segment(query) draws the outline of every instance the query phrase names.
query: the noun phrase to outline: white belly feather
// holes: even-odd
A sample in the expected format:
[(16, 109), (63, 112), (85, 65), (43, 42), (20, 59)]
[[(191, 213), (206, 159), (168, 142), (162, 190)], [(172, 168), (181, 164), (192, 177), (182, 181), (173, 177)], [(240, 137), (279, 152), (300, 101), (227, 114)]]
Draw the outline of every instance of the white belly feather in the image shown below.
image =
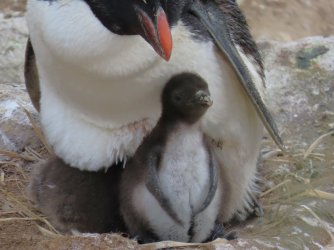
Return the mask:
[(209, 187), (209, 158), (208, 153), (203, 146), (203, 137), (201, 131), (197, 131), (193, 129), (184, 128), (177, 131), (169, 136), (160, 167), (159, 176), (161, 183), (161, 188), (167, 197), (175, 197), (175, 201), (173, 198), (174, 211), (180, 214), (179, 218), (187, 219), (186, 223), (190, 223), (191, 209), (198, 210), (201, 205), (204, 201), (208, 193)]
[[(229, 64), (217, 55), (212, 43), (190, 39), (191, 35), (181, 22), (172, 30), (173, 40), (173, 51), (170, 61), (166, 62), (159, 58), (151, 47), (140, 36), (118, 36), (111, 33), (96, 19), (87, 5), (82, 0), (60, 1), (49, 1), (29, 0), (27, 18), (32, 43), (35, 50), (41, 85), (41, 122), (47, 138), (57, 154), (70, 164), (81, 169), (98, 170), (104, 167), (108, 167), (117, 161), (133, 155), (143, 137), (155, 124), (160, 114), (160, 96), (163, 86), (172, 75), (181, 72), (188, 71), (199, 73), (208, 83), (214, 104), (207, 112), (202, 127), (204, 132), (211, 137), (224, 142), (224, 149), (215, 149), (227, 172), (227, 178), (234, 185), (231, 190), (233, 199), (224, 209), (225, 219), (230, 218), (233, 212), (244, 205), (245, 196), (252, 183), (256, 169), (256, 163), (262, 132), (262, 125)], [(126, 125), (144, 119), (144, 121), (130, 127)]]

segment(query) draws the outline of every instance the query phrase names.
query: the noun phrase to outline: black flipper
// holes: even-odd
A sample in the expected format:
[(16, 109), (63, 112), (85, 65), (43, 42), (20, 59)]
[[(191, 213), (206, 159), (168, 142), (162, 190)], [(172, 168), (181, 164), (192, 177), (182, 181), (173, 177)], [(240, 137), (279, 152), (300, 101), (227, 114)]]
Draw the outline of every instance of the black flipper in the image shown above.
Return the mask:
[(157, 168), (159, 168), (161, 158), (161, 154), (159, 151), (161, 150), (155, 149), (157, 150), (151, 150), (154, 152), (150, 153), (150, 159), (148, 159), (148, 166), (149, 170), (148, 175), (148, 179), (146, 185), (147, 188), (159, 203), (161, 207), (174, 221), (180, 225), (183, 225), (182, 221), (172, 207), (170, 200), (165, 196), (161, 189), (160, 179), (159, 178)]
[(277, 145), (282, 151), (285, 151), (285, 147), (279, 133), (276, 125), (270, 113), (266, 107), (257, 89), (250, 73), (234, 44), (227, 26), (227, 22), (224, 14), (217, 3), (213, 0), (209, 1), (194, 0), (189, 8), (190, 12), (199, 19), (201, 23), (205, 26), (212, 37), (216, 45), (229, 61), (237, 74), (242, 85), (257, 111), (267, 130)]
[(195, 216), (203, 211), (209, 206), (213, 199), (217, 189), (218, 181), (218, 175), (219, 177), (217, 163), (215, 160), (212, 154), (212, 152), (206, 138), (204, 138), (204, 142), (206, 145), (208, 150), (209, 160), (209, 182), (210, 186), (206, 198), (203, 203), (198, 209), (193, 212), (193, 216), (195, 217)]
[(26, 87), (29, 95), (34, 107), (35, 107), (38, 112), (40, 109), (40, 89), (38, 72), (36, 63), (36, 59), (35, 55), (30, 39), (28, 39), (26, 47), (25, 61), (24, 68), (24, 74)]

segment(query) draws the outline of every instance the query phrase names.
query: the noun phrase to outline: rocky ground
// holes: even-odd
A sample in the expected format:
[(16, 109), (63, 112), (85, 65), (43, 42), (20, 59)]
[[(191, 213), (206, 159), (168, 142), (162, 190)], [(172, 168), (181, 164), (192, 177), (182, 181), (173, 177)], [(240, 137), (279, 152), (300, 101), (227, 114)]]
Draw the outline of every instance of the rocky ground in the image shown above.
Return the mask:
[[(262, 40), (259, 44), (265, 62), (268, 87), (268, 101), (289, 150), (284, 154), (276, 149), (269, 138), (265, 138), (263, 143), (261, 171), (264, 177), (264, 191), (260, 197), (265, 210), (264, 217), (248, 222), (237, 229), (240, 235), (240, 240), (228, 242), (222, 240), (206, 245), (183, 246), (178, 243), (161, 243), (157, 245), (138, 246), (137, 243), (116, 235), (88, 235), (64, 236), (56, 232), (26, 198), (24, 191), (33, 164), (40, 161), (48, 155), (42, 142), (43, 138), (38, 127), (38, 115), (31, 105), (23, 84), (22, 69), (27, 31), (22, 14), (24, 9), (22, 0), (0, 0), (0, 31), (0, 155), (0, 224), (0, 249), (155, 249), (159, 247), (218, 249), (248, 249), (252, 246), (261, 249), (320, 249), (333, 247), (334, 221), (334, 135), (334, 37), (321, 37), (334, 35), (334, 1), (322, 0), (315, 1), (307, 0), (248, 0), (240, 1), (256, 38)], [(303, 37), (316, 35), (321, 36), (292, 41)], [(269, 40), (291, 41), (289, 42), (274, 42)]]

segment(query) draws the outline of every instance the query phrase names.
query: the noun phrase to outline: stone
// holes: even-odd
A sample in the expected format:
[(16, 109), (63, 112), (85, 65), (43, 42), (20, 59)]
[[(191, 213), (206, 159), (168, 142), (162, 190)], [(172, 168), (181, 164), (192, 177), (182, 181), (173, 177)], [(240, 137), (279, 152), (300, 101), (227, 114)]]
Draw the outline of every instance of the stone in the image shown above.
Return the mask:
[(0, 84), (13, 83), (23, 83), (23, 74), (24, 52), (28, 35), (28, 31), (26, 25), (24, 17), (9, 18), (5, 18), (4, 14), (0, 13)]
[(284, 43), (264, 41), (259, 43), (266, 70), (267, 93), (266, 98), (269, 108), (272, 112), (287, 143), (298, 141), (306, 145), (310, 144), (316, 138), (333, 128), (334, 118), (334, 37), (312, 37), (297, 41)]
[(34, 146), (39, 144), (38, 140), (33, 130), (30, 122), (24, 110), (25, 109), (31, 113), (36, 118), (37, 114), (32, 105), (25, 89), (23, 74), (23, 66), (24, 62), (25, 46), (28, 36), (28, 32), (24, 17), (7, 18), (2, 14), (0, 12), (0, 150), (6, 150), (20, 152), (28, 145)]

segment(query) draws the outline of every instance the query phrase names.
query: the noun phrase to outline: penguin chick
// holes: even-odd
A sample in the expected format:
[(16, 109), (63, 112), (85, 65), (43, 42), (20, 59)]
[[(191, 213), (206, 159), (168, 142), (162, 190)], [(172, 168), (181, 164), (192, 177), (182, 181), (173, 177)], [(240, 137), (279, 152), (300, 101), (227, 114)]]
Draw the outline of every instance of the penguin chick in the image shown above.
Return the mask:
[(100, 233), (124, 231), (124, 227), (119, 214), (118, 180), (123, 166), (119, 165), (111, 168), (106, 172), (102, 171), (97, 172), (81, 171), (66, 164), (59, 157), (51, 157), (47, 162), (35, 167), (27, 190), (31, 200), (35, 202), (39, 210), (47, 216), (53, 226), (58, 230), (65, 233), (76, 231), (82, 232)]
[(220, 168), (214, 158), (212, 150), (200, 127), (201, 118), (212, 104), (207, 84), (203, 79), (196, 75), (189, 73), (184, 73), (175, 76), (165, 85), (161, 98), (162, 104), (162, 114), (156, 126), (139, 147), (134, 156), (127, 164), (122, 175), (121, 186), (121, 213), (132, 237), (136, 237), (143, 243), (162, 240), (168, 240), (188, 242), (202, 242), (209, 239), (215, 227), (222, 196), (218, 177)]

